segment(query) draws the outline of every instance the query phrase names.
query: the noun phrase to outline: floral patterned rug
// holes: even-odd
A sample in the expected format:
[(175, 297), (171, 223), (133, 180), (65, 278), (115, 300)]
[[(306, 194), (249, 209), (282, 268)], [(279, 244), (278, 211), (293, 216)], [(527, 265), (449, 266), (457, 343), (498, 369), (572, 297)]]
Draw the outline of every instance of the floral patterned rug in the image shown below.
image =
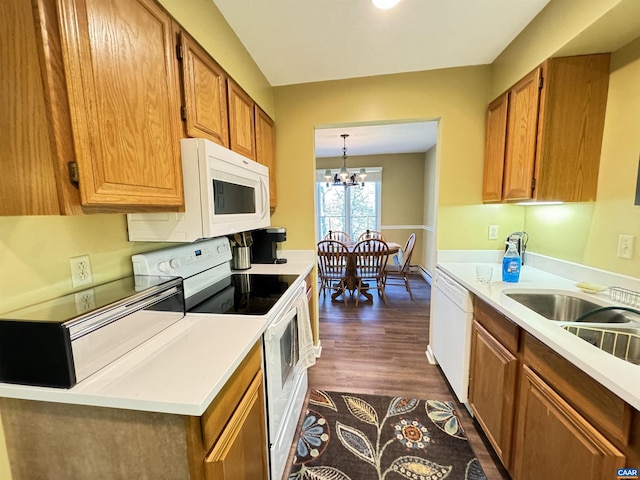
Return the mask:
[(407, 398), (331, 392), (311, 389), (305, 417), (296, 439), (296, 451), (288, 480), (394, 480), (398, 479), (421, 480), (487, 480), (484, 473), (468, 442), (464, 431), (451, 402)]

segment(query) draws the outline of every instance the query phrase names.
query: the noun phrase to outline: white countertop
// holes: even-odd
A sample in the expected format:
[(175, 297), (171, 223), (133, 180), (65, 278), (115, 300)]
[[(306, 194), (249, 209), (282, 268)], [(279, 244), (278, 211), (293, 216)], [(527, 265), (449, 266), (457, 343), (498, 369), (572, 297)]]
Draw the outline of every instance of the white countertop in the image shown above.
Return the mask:
[[(478, 263), (470, 262), (468, 258), (459, 257), (462, 262), (451, 262), (456, 256), (446, 256), (447, 260), (436, 265), (470, 291), (500, 312), (610, 390), (640, 411), (640, 365), (634, 365), (598, 349), (578, 337), (505, 295), (506, 292), (539, 290), (564, 291), (576, 296), (604, 305), (617, 305), (609, 300), (606, 292), (595, 294), (584, 293), (575, 286), (577, 282), (527, 265), (523, 265), (519, 283), (506, 283), (501, 281), (501, 264), (492, 262)], [(494, 269), (492, 281), (487, 284), (479, 284), (475, 279), (475, 265), (491, 265)], [(596, 284), (597, 277), (590, 277), (584, 279)]]
[[(200, 416), (219, 392), (267, 327), (268, 320), (267, 316), (186, 314), (186, 316), (106, 367), (69, 389), (24, 386), (0, 383), (0, 396), (4, 397), (167, 413)], [(291, 251), (291, 259), (286, 264), (274, 265), (256, 265), (244, 272), (267, 274), (296, 274), (304, 278), (311, 270), (315, 262), (315, 251)]]

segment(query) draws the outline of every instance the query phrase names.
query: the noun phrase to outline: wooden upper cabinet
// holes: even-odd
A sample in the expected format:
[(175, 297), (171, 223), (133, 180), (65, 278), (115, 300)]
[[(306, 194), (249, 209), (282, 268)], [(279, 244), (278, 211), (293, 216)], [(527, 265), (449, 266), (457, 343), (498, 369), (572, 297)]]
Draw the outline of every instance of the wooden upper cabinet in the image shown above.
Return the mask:
[(534, 196), (537, 200), (562, 200), (566, 202), (592, 201), (596, 199), (599, 167), (606, 109), (610, 71), (610, 53), (586, 56), (553, 58), (543, 64), (544, 85), (541, 100), (541, 117), (539, 129), (536, 174), (536, 184)]
[(541, 69), (537, 68), (514, 86), (510, 91), (508, 115), (508, 123), (505, 158), (504, 177), (504, 198), (508, 200), (522, 200), (532, 198), (532, 186), (536, 148)]
[(255, 119), (256, 141), (256, 161), (268, 167), (269, 168), (270, 192), (270, 208), (275, 209), (277, 205), (277, 199), (276, 176), (275, 168), (276, 164), (275, 151), (275, 126), (273, 120), (259, 107), (255, 104)]
[(11, 127), (0, 132), (3, 170), (0, 193), (0, 215), (78, 214), (85, 212), (178, 211), (184, 206), (179, 144), (181, 130), (178, 74), (172, 18), (152, 0), (35, 0), (31, 2), (10, 0), (0, 22), (0, 47), (5, 63), (3, 77), (10, 87), (3, 90), (3, 105), (9, 105), (0, 114)]
[[(608, 88), (610, 54), (550, 58), (522, 79), (507, 92), (490, 104), (488, 111), (483, 202), (534, 200), (576, 202), (595, 200)], [(504, 118), (503, 101), (507, 101), (506, 122), (506, 147), (504, 153), (504, 170), (501, 178), (498, 159), (502, 137), (501, 122)], [(498, 186), (502, 180), (502, 198), (497, 200)]]
[(181, 134), (179, 90), (172, 18), (152, 0), (60, 0), (61, 36), (76, 157), (79, 173), (81, 199), (84, 207), (100, 209), (105, 206), (144, 207), (182, 207), (184, 202), (179, 142)]
[[(41, 215), (81, 213), (79, 192), (68, 180), (67, 163), (73, 156), (73, 145), (68, 134), (71, 128), (67, 109), (65, 113), (66, 98), (55, 7), (52, 2), (44, 2), (35, 9), (46, 22), (39, 21), (30, 1), (20, 0), (5, 0), (3, 4), (3, 12), (0, 16), (0, 56), (3, 60), (2, 75), (2, 87), (0, 91), (0, 122), (3, 126), (0, 130), (0, 163), (2, 170), (0, 177), (0, 215)], [(53, 125), (48, 119), (47, 112), (51, 103), (56, 111), (62, 111), (59, 121)], [(48, 63), (40, 62), (45, 53), (43, 37), (51, 55)]]
[(254, 102), (248, 94), (234, 81), (228, 77), (227, 82), (228, 105), (229, 115), (229, 129), (230, 149), (251, 159), (256, 161), (255, 113), (254, 110)]
[(489, 104), (487, 113), (486, 126), (486, 135), (485, 156), (482, 199), (484, 203), (499, 202), (502, 200), (502, 190), (507, 128), (507, 119), (508, 99), (509, 91), (505, 93)]
[(182, 62), (182, 77), (184, 104), (184, 119), (186, 123), (186, 136), (207, 138), (225, 147), (229, 147), (226, 75), (224, 71), (203, 48), (185, 33), (180, 32), (180, 55)]

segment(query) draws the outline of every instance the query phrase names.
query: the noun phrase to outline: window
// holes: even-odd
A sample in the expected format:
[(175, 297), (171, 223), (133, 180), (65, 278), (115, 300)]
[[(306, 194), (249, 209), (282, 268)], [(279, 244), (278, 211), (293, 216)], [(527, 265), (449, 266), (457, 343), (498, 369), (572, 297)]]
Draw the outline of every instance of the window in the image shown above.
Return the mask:
[(361, 234), (368, 230), (380, 230), (381, 181), (382, 169), (366, 167), (367, 175), (364, 187), (356, 186), (347, 187), (331, 185), (327, 186), (323, 170), (316, 171), (317, 234), (320, 241), (331, 231), (346, 231), (354, 241)]

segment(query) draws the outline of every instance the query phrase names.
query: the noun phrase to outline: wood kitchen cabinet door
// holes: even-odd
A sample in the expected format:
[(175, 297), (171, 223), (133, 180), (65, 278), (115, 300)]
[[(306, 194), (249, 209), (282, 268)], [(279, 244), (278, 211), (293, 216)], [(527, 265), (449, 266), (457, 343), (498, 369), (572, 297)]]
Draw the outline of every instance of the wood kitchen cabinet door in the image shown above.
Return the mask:
[(502, 202), (502, 197), (503, 179), (507, 130), (507, 118), (509, 91), (505, 93), (490, 103), (487, 111), (486, 128), (486, 136), (484, 169), (482, 199), (484, 203)]
[(177, 210), (183, 207), (183, 189), (179, 142), (181, 131), (178, 73), (174, 45), (174, 31), (171, 17), (152, 0), (59, 0), (60, 32), (76, 162), (78, 166), (82, 207), (99, 211), (105, 208), (114, 212), (114, 207), (123, 206), (123, 211), (141, 211), (149, 207), (160, 207), (167, 210)]
[(230, 149), (251, 159), (256, 161), (255, 111), (254, 113), (254, 102), (249, 95), (240, 88), (237, 83), (228, 77), (227, 84), (229, 123), (229, 129)]
[(229, 147), (226, 75), (222, 68), (212, 59), (210, 55), (189, 36), (181, 31), (180, 39), (185, 117), (187, 136), (207, 138), (225, 147)]
[[(483, 203), (524, 200), (578, 202), (593, 201), (596, 197), (600, 157), (608, 88), (610, 54), (600, 54), (552, 58), (548, 59), (490, 104), (488, 109), (483, 190)], [(503, 144), (504, 171), (500, 170), (500, 154)]]
[(205, 460), (205, 480), (268, 480), (269, 476), (267, 462), (266, 437), (266, 426), (264, 394), (262, 379), (262, 370), (255, 377), (240, 403), (211, 451)]
[(475, 416), (491, 443), (506, 468), (510, 470), (511, 460), (512, 434), (515, 423), (514, 419), (515, 399), (517, 387), (518, 359), (475, 320), (472, 327), (472, 342), (469, 396), (470, 404)]
[(550, 387), (528, 367), (524, 366), (521, 380), (519, 413), (514, 463), (514, 480), (534, 480), (556, 478), (566, 480), (597, 480), (614, 477), (616, 469), (624, 466), (626, 457), (618, 450)]
[(275, 126), (273, 120), (259, 107), (255, 104), (255, 120), (256, 142), (256, 161), (268, 167), (269, 168), (270, 198), (270, 208), (275, 209), (277, 205), (276, 167), (275, 148)]
[[(61, 103), (66, 106), (66, 92), (58, 86), (64, 82), (64, 77), (57, 25), (55, 5), (51, 2), (40, 1), (34, 8), (31, 2), (23, 0), (4, 0), (2, 4), (2, 14), (0, 18), (0, 56), (3, 60), (1, 77), (3, 86), (0, 90), (0, 123), (7, 128), (0, 128), (0, 163), (2, 170), (0, 177), (0, 215), (36, 215), (81, 214), (79, 191), (68, 181), (68, 160), (74, 156), (72, 142), (68, 133), (71, 129), (68, 109), (56, 107)], [(62, 111), (57, 122), (52, 122), (48, 114), (53, 103), (56, 111)], [(46, 52), (49, 56), (49, 62), (42, 61)], [(47, 39), (47, 49), (43, 48), (43, 38)]]
[(504, 200), (526, 200), (531, 198), (533, 193), (533, 183), (536, 153), (538, 126), (538, 118), (540, 99), (540, 88), (541, 68), (539, 67), (526, 76), (511, 89), (509, 97), (508, 110), (508, 123), (505, 158), (503, 196)]

